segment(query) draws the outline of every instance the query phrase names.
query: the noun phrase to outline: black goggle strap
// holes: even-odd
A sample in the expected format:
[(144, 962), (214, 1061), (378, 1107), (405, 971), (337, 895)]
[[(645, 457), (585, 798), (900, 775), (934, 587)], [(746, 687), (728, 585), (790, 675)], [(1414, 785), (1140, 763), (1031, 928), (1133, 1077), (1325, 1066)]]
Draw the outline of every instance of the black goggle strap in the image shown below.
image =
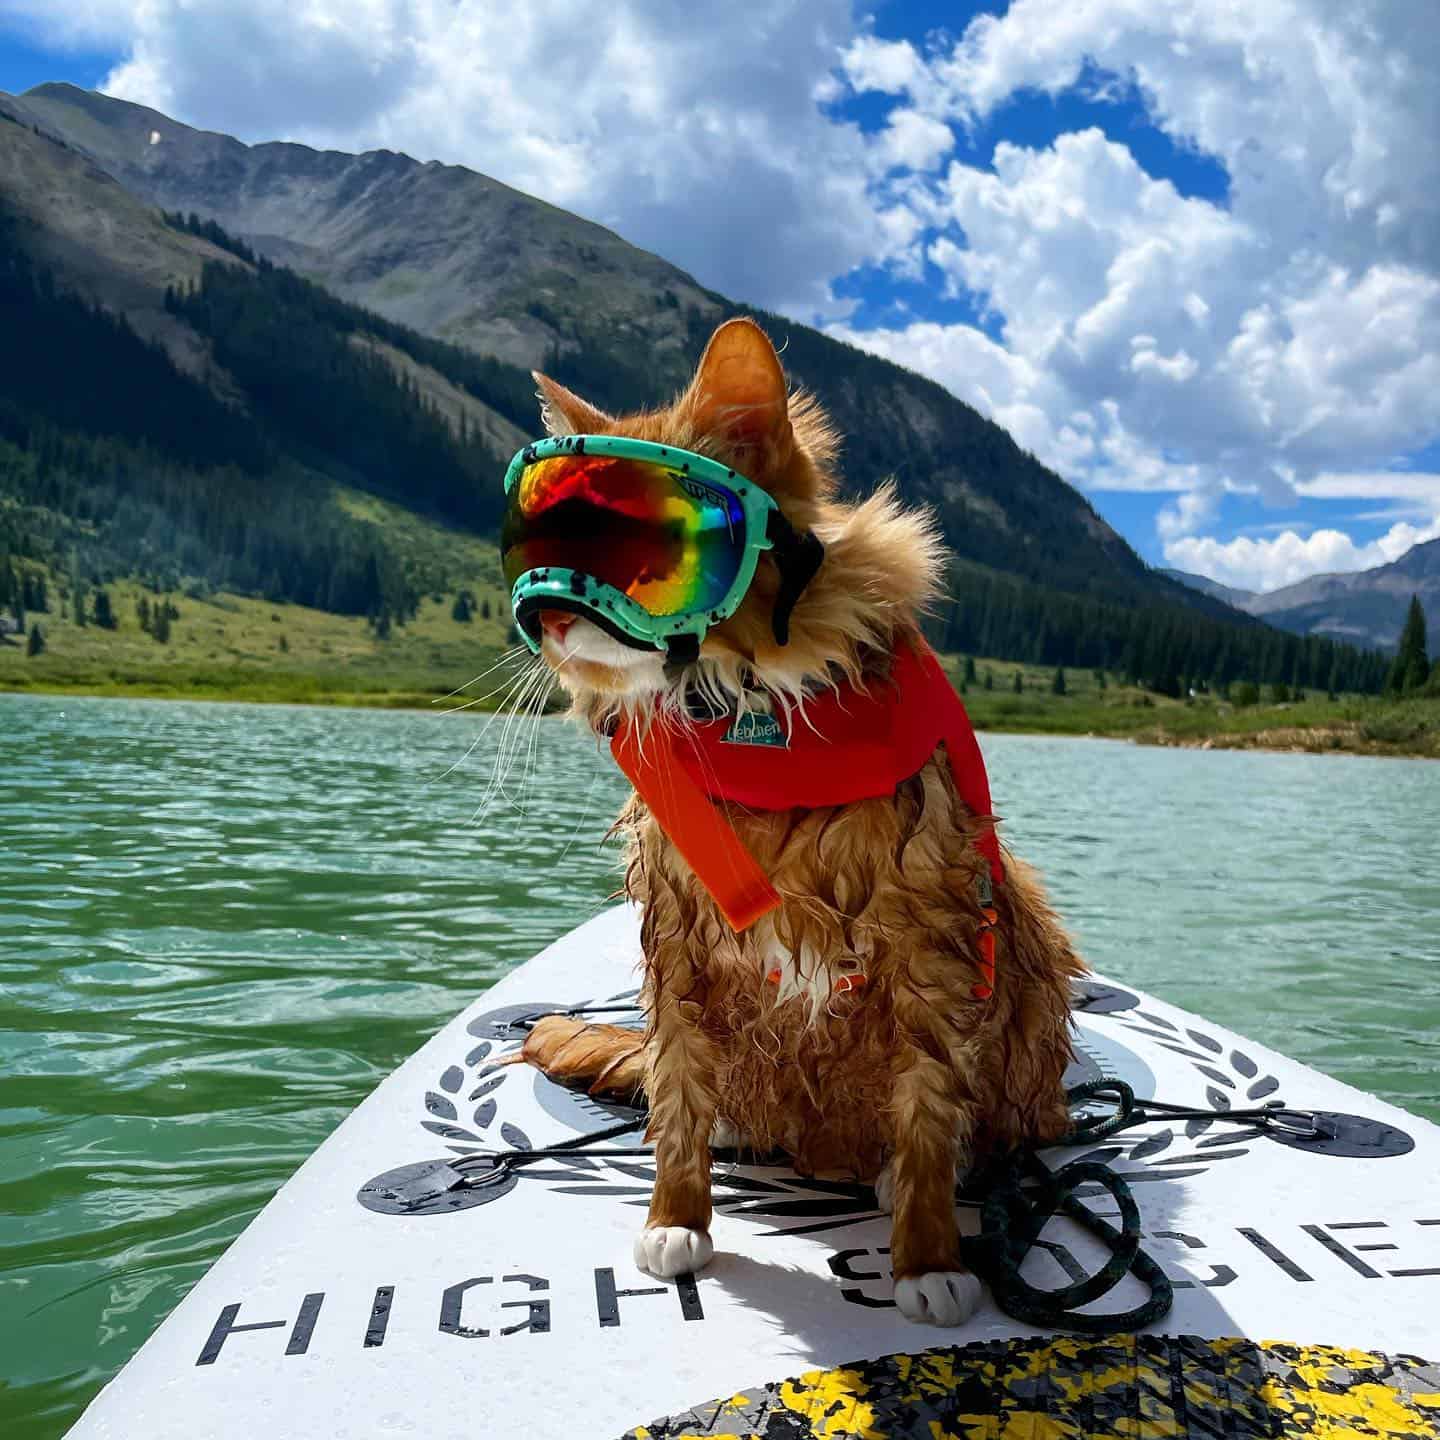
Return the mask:
[(818, 572), (824, 559), (825, 547), (812, 531), (798, 532), (777, 508), (769, 513), (767, 533), (780, 574), (780, 585), (776, 596), (772, 618), (772, 628), (777, 644), (784, 645), (788, 643), (791, 614), (803, 593)]

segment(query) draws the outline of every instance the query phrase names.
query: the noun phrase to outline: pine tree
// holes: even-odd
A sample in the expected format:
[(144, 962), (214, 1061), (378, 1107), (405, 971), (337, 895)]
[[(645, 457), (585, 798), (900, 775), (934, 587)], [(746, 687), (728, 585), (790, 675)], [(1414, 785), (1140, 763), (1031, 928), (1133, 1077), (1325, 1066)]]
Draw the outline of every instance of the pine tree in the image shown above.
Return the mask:
[(1430, 668), (1428, 659), (1425, 617), (1417, 596), (1413, 594), (1398, 649), (1387, 680), (1386, 689), (1393, 694), (1409, 693), (1422, 689), (1427, 682)]
[(1063, 667), (1057, 666), (1056, 670), (1051, 683), (1051, 693), (1057, 696), (1064, 696), (1067, 692), (1065, 675)]
[(1018, 695), (1023, 693), (1023, 672), (1017, 669), (1014, 673), (1013, 682), (1013, 692)]
[(977, 675), (975, 663), (973, 656), (967, 656), (965, 662), (963, 675), (964, 681), (967, 686), (975, 684), (977, 679)]
[(473, 602), (469, 591), (462, 589), (456, 595), (451, 614), (453, 620), (463, 623), (471, 623), (473, 611)]
[(1102, 668), (1095, 671), (1095, 679), (1097, 688), (1100, 692), (1104, 692), (1107, 688), (1107, 681), (1105, 672)]
[(138, 623), (143, 631), (148, 633), (151, 629), (152, 619), (151, 607), (148, 598), (142, 593), (138, 599), (136, 607)]
[(1417, 596), (1412, 596), (1410, 611), (1407, 617), (1406, 629), (1411, 632), (1411, 641), (1408, 652), (1408, 660), (1404, 682), (1405, 693), (1416, 693), (1424, 689), (1430, 673), (1425, 618)]
[(156, 642), (162, 644), (168, 644), (171, 637), (171, 618), (169, 606), (157, 606), (152, 616), (151, 633)]
[(98, 626), (105, 629), (113, 630), (117, 628), (117, 622), (113, 612), (110, 596), (104, 588), (98, 588), (94, 591), (93, 608), (94, 623)]
[(482, 619), (489, 621), (492, 615), (490, 600), (487, 598), (482, 601), (481, 610)]
[(279, 637), (277, 647), (281, 653), (288, 653), (289, 649), (288, 640), (284, 632), (282, 632)]
[(47, 612), (49, 607), (44, 576), (38, 573), (27, 570), (22, 573), (20, 581), (20, 593), (25, 609), (32, 612)]
[(26, 650), (27, 657), (33, 657), (44, 653), (46, 645), (42, 629), (38, 623), (34, 623), (31, 627), (28, 638)]

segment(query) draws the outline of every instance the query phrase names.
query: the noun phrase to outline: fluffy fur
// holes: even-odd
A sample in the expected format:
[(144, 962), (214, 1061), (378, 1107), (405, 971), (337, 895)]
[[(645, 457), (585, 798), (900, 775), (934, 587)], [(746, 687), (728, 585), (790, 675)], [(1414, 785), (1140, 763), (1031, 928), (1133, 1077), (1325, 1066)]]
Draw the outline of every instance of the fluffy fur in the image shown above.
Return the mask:
[[(678, 1274), (709, 1259), (711, 1133), (739, 1135), (758, 1149), (785, 1148), (800, 1169), (883, 1179), (894, 1213), (892, 1254), (898, 1304), (915, 1319), (958, 1324), (973, 1308), (980, 1290), (958, 1261), (953, 1189), (957, 1169), (993, 1147), (1055, 1137), (1067, 1124), (1061, 1079), (1070, 1057), (1068, 986), (1081, 967), (1030, 869), (1006, 854), (994, 997), (976, 1001), (978, 908), (973, 885), (982, 863), (973, 840), (992, 817), (972, 815), (956, 795), (941, 751), (891, 797), (825, 809), (759, 814), (731, 808), (732, 823), (785, 899), (781, 910), (737, 936), (636, 796), (616, 822), (628, 841), (627, 893), (642, 906), (647, 1031), (636, 1033), (555, 1018), (537, 1024), (522, 1054), (557, 1079), (603, 1092), (648, 1096), (658, 1178), (636, 1261), (658, 1275)], [(603, 734), (620, 714), (679, 713), (686, 684), (740, 703), (757, 687), (802, 725), (807, 686), (874, 680), (935, 593), (944, 557), (930, 518), (901, 508), (888, 487), (858, 505), (836, 498), (837, 436), (813, 398), (789, 395), (774, 348), (754, 323), (734, 320), (715, 332), (692, 385), (670, 408), (613, 419), (538, 375), (547, 423), (555, 430), (630, 435), (715, 455), (768, 488), (797, 529), (812, 528), (826, 544), (825, 563), (794, 611), (789, 644), (777, 646), (769, 624), (778, 575), (767, 558), (737, 615), (708, 633), (698, 664), (668, 675), (659, 659), (615, 644), (589, 623), (555, 615), (541, 650), (571, 694), (576, 715)], [(861, 971), (865, 986), (836, 993), (835, 977)]]

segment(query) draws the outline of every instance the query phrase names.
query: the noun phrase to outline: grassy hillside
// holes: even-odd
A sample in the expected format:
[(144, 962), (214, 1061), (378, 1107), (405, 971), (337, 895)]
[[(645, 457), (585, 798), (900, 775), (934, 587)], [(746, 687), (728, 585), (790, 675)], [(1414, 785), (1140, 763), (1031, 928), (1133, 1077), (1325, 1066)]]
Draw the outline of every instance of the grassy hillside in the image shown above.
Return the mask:
[[(1398, 700), (1348, 693), (1331, 700), (1324, 693), (1310, 692), (1304, 699), (1279, 701), (1268, 698), (1243, 706), (1209, 693), (1177, 700), (1118, 682), (1109, 674), (1102, 690), (1093, 670), (1065, 670), (1066, 695), (1053, 694), (1055, 669), (984, 659), (976, 661), (977, 682), (965, 687), (964, 702), (977, 729), (1002, 732), (1119, 738), (1147, 744), (1233, 749), (1252, 748), (1327, 753), (1336, 752), (1440, 758), (1440, 698)], [(963, 664), (952, 656), (947, 663), (956, 685), (962, 683)], [(988, 669), (995, 688), (986, 691), (982, 682)], [(1022, 677), (1023, 693), (1014, 692), (1015, 675)]]
[[(342, 490), (336, 493), (336, 505), (357, 523), (382, 530), (393, 555), (454, 577), (449, 588), (420, 597), (415, 615), (382, 637), (369, 619), (198, 587), (161, 593), (129, 577), (104, 586), (117, 624), (113, 630), (76, 622), (69, 576), (43, 568), (50, 609), (27, 614), (27, 624), (39, 624), (46, 650), (32, 657), (17, 636), (0, 645), (0, 690), (397, 706), (424, 704), (461, 686), (490, 666), (508, 643), (509, 618), (493, 543), (428, 521), (375, 497)], [(138, 613), (142, 599), (152, 608), (168, 599), (179, 612), (163, 644), (141, 626)], [(475, 612), (469, 623), (453, 619), (454, 601), (463, 588), (473, 597)], [(87, 615), (94, 615), (94, 586), (84, 587)]]

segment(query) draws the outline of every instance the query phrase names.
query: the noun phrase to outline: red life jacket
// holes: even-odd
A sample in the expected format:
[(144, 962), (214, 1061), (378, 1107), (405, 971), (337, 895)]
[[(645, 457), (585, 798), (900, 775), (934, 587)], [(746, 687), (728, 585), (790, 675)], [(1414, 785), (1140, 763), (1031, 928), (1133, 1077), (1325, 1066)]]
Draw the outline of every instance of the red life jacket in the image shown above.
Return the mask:
[[(871, 681), (864, 692), (848, 684), (808, 701), (803, 712), (783, 717), (748, 713), (678, 727), (657, 719), (646, 730), (624, 721), (611, 741), (613, 756), (659, 824), (738, 932), (781, 904), (781, 898), (722, 813), (725, 802), (760, 811), (823, 808), (892, 795), (899, 784), (919, 772), (943, 742), (958, 795), (976, 816), (992, 815), (987, 771), (965, 708), (930, 648), (918, 639), (896, 646), (890, 676)], [(1003, 884), (1004, 872), (995, 831), (988, 825), (975, 842), (988, 864), (988, 884), (980, 888), (985, 923), (980, 934), (982, 981), (973, 988), (978, 999), (992, 993), (995, 917), (991, 887)]]

